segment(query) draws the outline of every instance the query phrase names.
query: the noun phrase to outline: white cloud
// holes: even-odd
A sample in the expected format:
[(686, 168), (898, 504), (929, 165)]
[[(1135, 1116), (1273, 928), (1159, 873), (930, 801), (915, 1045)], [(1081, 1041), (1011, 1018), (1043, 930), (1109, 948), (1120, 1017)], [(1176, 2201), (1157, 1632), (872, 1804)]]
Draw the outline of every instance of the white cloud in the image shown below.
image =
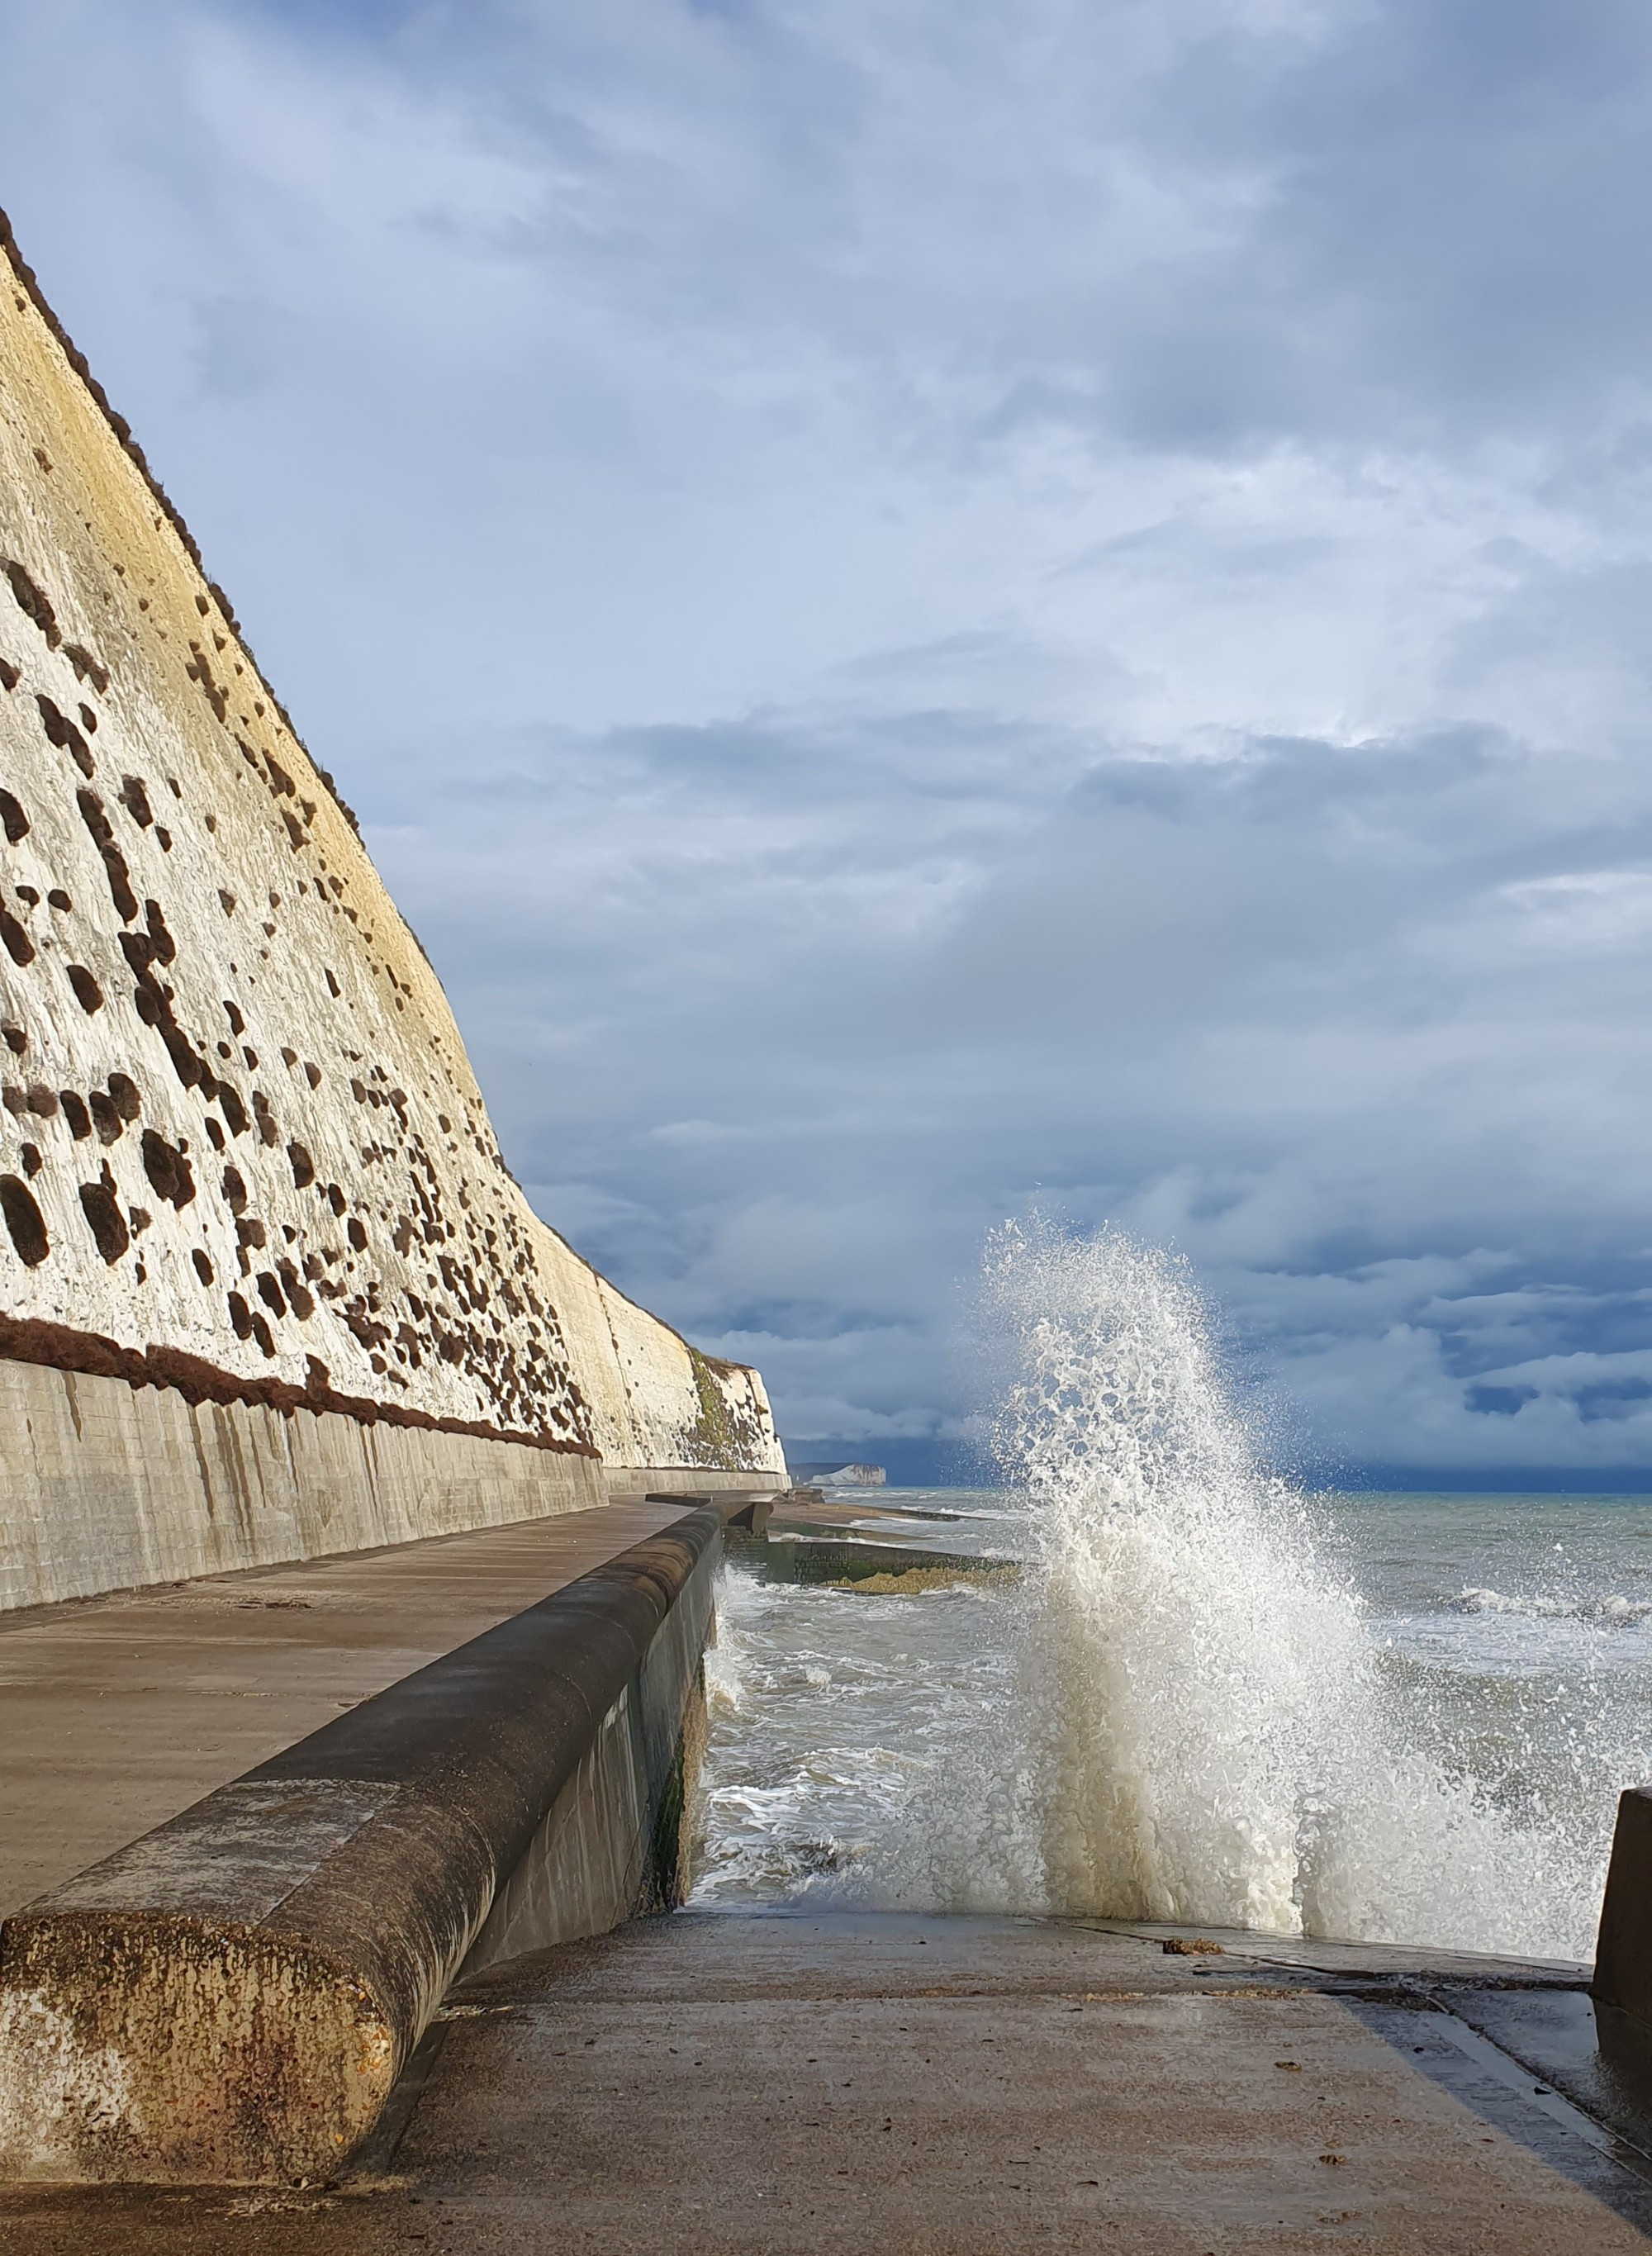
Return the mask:
[(517, 1172), (603, 1266), (710, 1343), (756, 1354), (795, 1434), (904, 1439), (959, 1432), (969, 1406), (946, 1343), (985, 1227), (1033, 1200), (1177, 1241), (1219, 1292), (1246, 1375), (1285, 1403), (1305, 1454), (1433, 1469), (1652, 1466), (1634, 1359), (1652, 1343), (1646, 1160), (1652, 850), (1646, 610), (1652, 588), (1652, 321), (1642, 286), (1652, 26), (1627, 0), (1489, 13), (1465, 0), (1191, 0), (868, 4), (413, 5), (0, 0), (8, 60), (32, 99), (11, 122), (4, 197), (49, 293), (143, 438), (448, 983)]

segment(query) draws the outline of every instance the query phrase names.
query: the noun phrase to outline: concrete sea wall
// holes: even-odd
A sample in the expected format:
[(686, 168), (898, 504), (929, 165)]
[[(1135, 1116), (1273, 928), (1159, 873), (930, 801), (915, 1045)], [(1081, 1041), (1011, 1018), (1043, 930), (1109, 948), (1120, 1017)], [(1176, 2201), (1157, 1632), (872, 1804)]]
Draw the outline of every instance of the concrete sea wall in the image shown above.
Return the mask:
[(527, 1449), (505, 1441), (411, 1428), (322, 1412), (191, 1402), (173, 1388), (134, 1389), (119, 1380), (0, 1362), (0, 1432), (5, 1439), (4, 1549), (0, 1552), (0, 1606), (25, 1605), (379, 1546), (590, 1506), (604, 1502), (604, 1470), (597, 1458)]
[(287, 2182), (330, 2177), (371, 2131), (455, 1973), (671, 1906), (682, 1886), (682, 1816), (703, 1714), (701, 1670), (721, 1519), (703, 1507), (339, 1718), (12, 1916), (0, 1931), (0, 2178), (68, 2182)]
[[(24, 1603), (271, 1554), (251, 1524), (334, 1548), (589, 1499), (592, 1465), (785, 1476), (758, 1374), (700, 1354), (599, 1276), (533, 1214), (505, 1164), (440, 983), (374, 872), (349, 811), (298, 738), (184, 530), (57, 325), (0, 225), (0, 1453), (26, 1475), (0, 1512), (0, 1604)], [(143, 1462), (186, 1470), (201, 1435), (207, 1468), (164, 1495)], [(248, 1463), (246, 1527), (229, 1532), (236, 1512), (235, 1461)], [(51, 1369), (78, 1382), (44, 1395), (32, 1372)]]
[(482, 1435), (458, 1435), (323, 1411), (192, 1400), (178, 1390), (0, 1360), (0, 1435), (4, 1435), (4, 1497), (0, 1507), (0, 1611), (399, 1543), (602, 1505), (615, 1492), (750, 1490), (751, 1473), (608, 1465), (592, 1456), (547, 1451)]
[(706, 1717), (703, 1653), (714, 1625), (712, 1589), (717, 1555), (709, 1548), (689, 1572), (635, 1674), (602, 1719), (576, 1768), (549, 1807), (526, 1848), (498, 1889), (461, 1971), (466, 1974), (561, 1942), (607, 1932), (632, 1915), (674, 1909), (687, 1896), (690, 1882), (688, 1808), (703, 1752)]

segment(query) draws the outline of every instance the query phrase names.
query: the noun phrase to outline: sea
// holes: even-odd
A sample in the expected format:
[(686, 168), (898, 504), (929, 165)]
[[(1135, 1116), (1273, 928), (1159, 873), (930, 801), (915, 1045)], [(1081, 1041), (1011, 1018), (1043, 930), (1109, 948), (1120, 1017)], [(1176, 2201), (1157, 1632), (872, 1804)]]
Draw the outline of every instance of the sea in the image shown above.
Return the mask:
[(1112, 1231), (1081, 1241), (1048, 1232), (1001, 1244), (992, 1300), (1002, 1350), (992, 1418), (999, 1485), (862, 1494), (868, 1515), (895, 1506), (902, 1546), (1007, 1563), (1005, 1571), (910, 1577), (872, 1590), (770, 1578), (751, 1552), (724, 1568), (708, 1681), (711, 1729), (698, 1799), (695, 1900), (710, 1907), (817, 1902), (1190, 1922), (1578, 1962), (1591, 1958), (1618, 1794), (1652, 1777), (1652, 1500), (1643, 1496), (1342, 1493), (1309, 1488), (1275, 1470), (1193, 1277), (1170, 1256)]

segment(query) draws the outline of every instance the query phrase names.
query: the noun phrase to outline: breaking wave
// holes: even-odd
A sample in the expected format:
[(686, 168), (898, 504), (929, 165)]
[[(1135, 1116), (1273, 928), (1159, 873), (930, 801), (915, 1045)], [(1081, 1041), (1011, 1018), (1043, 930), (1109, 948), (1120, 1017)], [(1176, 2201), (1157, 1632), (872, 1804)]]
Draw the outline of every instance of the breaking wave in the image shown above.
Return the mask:
[[(1328, 1562), (1310, 1500), (1262, 1467), (1216, 1352), (1206, 1305), (1182, 1263), (1114, 1230), (1083, 1238), (1039, 1225), (1005, 1227), (988, 1247), (987, 1295), (1013, 1363), (995, 1439), (1005, 1476), (1025, 1495), (1034, 1569), (1015, 1604), (1018, 1667), (1013, 1711), (982, 1724), (972, 1749), (951, 1760), (921, 1810), (897, 1893), (967, 1906), (1219, 1925), (1550, 1957), (1590, 1956), (1613, 1796), (1567, 1792), (1611, 1771), (1587, 1710), (1564, 1723), (1559, 1755), (1477, 1769), (1415, 1677), (1401, 1683), (1356, 1590)], [(1464, 1604), (1514, 1608), (1543, 1604), (1471, 1590)]]

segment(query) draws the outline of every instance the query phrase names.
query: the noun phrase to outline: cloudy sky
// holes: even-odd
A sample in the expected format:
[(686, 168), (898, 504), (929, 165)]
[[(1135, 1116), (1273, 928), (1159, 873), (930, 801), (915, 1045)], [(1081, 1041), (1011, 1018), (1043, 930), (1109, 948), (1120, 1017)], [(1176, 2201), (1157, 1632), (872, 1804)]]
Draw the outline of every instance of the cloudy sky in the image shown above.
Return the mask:
[(1629, 0), (0, 0), (8, 102), (0, 194), (50, 298), (137, 431), (447, 983), (512, 1165), (540, 1209), (621, 1283), (708, 1344), (763, 1366), (787, 1433), (919, 1470), (973, 1408), (951, 1342), (986, 1228), (1029, 1205), (1177, 1244), (1211, 1284), (1246, 1376), (1274, 1399), (1304, 1461), (1419, 1478), (1644, 1480), (1652, 1471), (1652, 13)]

